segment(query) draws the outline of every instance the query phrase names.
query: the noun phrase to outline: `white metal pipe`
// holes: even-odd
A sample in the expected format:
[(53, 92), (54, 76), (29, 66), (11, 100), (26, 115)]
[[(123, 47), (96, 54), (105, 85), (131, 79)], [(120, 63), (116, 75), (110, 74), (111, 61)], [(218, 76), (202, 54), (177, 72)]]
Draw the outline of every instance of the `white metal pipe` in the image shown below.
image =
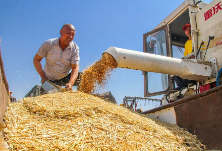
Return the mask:
[(147, 53), (141, 52), (125, 49), (114, 47), (109, 47), (105, 52), (110, 54), (114, 57), (117, 62), (119, 68), (125, 68), (129, 69), (145, 71), (150, 72), (161, 73), (165, 74), (176, 75), (181, 77), (185, 79), (196, 80), (201, 80), (206, 79), (206, 78), (211, 76), (212, 69), (211, 66), (197, 63), (198, 62), (193, 62), (196, 60), (190, 59), (180, 59), (174, 58), (158, 55)]

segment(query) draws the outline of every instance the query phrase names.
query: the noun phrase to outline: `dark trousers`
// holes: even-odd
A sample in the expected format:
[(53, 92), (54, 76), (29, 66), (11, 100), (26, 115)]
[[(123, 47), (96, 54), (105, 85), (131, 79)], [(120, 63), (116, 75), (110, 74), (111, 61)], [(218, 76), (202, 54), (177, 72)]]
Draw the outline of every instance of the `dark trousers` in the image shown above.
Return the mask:
[(188, 85), (188, 84), (192, 83), (196, 84), (196, 81), (184, 79), (180, 78), (182, 77), (177, 76), (173, 76), (173, 78), (175, 81), (178, 87), (182, 88), (183, 87), (187, 87)]
[(10, 101), (13, 102), (17, 102), (16, 98), (12, 96), (10, 96)]
[[(52, 81), (53, 80), (49, 80), (57, 85), (61, 86), (65, 86), (69, 81), (71, 76), (71, 71), (67, 76), (61, 79)], [(80, 72), (79, 71), (78, 76), (74, 84), (74, 86), (78, 86), (80, 84), (82, 72)]]

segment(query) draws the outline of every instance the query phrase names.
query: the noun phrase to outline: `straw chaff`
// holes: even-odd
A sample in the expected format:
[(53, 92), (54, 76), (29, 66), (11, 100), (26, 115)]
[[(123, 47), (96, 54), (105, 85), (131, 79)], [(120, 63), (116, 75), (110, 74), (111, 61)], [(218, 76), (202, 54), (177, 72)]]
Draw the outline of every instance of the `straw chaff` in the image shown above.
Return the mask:
[(101, 58), (101, 59), (97, 61), (88, 68), (87, 69), (83, 71), (83, 75), (82, 76), (80, 85), (79, 90), (80, 91), (87, 93), (91, 93), (95, 92), (98, 87), (104, 87), (107, 82), (112, 70), (117, 67), (117, 63), (115, 59), (109, 54), (108, 53), (104, 53)]
[(11, 103), (5, 115), (4, 119), (7, 126), (4, 131), (5, 133), (5, 138), (12, 150), (101, 150), (182, 150), (201, 150), (204, 146), (195, 136), (175, 125), (164, 123), (135, 113), (121, 106), (107, 102), (95, 96), (77, 91), (70, 91), (68, 92), (61, 92), (52, 94), (48, 94), (31, 98), (26, 98), (16, 103)]

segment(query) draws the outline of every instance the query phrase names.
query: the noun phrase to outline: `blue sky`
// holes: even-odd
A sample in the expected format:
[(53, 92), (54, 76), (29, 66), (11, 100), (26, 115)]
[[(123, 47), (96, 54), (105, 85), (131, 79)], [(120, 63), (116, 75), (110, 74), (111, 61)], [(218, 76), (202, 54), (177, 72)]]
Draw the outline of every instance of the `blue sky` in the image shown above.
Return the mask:
[[(139, 51), (143, 51), (143, 34), (148, 32), (154, 28), (184, 1), (182, 0), (155, 0), (79, 0), (66, 0), (62, 1), (58, 0), (24, 0), (20, 1), (16, 0), (0, 0), (0, 27), (1, 47), (5, 70), (10, 89), (13, 93), (14, 98), (21, 99), (31, 88), (40, 83), (40, 77), (34, 67), (32, 60), (37, 51), (43, 42), (48, 39), (59, 37), (59, 31), (63, 24), (70, 23), (74, 25), (76, 29), (76, 34), (74, 40), (80, 48), (80, 72), (100, 58), (103, 52), (112, 46)], [(104, 91), (111, 91), (119, 105), (125, 96), (137, 96), (142, 97), (144, 96), (142, 71), (119, 69), (115, 69)], [(205, 0), (205, 2), (210, 2), (210, 0)]]

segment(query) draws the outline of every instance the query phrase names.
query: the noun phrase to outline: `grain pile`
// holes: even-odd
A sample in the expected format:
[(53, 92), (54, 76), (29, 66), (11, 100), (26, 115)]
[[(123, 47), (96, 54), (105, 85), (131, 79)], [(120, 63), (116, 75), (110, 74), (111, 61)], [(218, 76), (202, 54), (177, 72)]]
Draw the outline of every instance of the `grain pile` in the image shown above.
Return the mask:
[(83, 71), (83, 74), (81, 80), (80, 86), (78, 90), (89, 94), (95, 92), (98, 87), (104, 87), (107, 82), (109, 76), (112, 70), (117, 67), (117, 63), (115, 59), (109, 54), (108, 53), (104, 53), (101, 59), (97, 61), (87, 69)]
[(5, 133), (5, 138), (12, 150), (85, 150), (195, 150), (193, 149), (200, 150), (204, 147), (195, 136), (174, 125), (169, 124), (154, 120), (148, 118), (132, 112), (125, 108), (105, 101), (95, 96), (77, 91), (70, 91), (66, 92), (53, 93), (31, 98), (26, 98), (17, 103), (11, 103), (5, 115), (5, 122), (7, 126), (4, 131)]

